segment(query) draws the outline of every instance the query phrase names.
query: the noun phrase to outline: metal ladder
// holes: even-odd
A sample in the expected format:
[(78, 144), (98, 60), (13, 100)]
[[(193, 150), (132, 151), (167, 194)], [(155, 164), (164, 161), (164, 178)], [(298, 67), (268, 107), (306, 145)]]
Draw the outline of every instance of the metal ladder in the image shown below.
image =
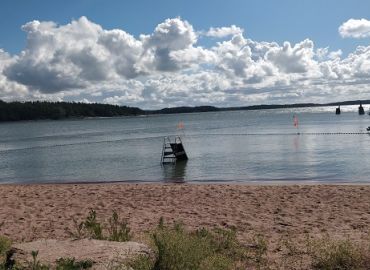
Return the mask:
[[(164, 137), (163, 147), (162, 152), (161, 160), (161, 164), (175, 164), (177, 159), (175, 154), (171, 146), (171, 142), (170, 137)], [(175, 140), (176, 142), (176, 139)]]

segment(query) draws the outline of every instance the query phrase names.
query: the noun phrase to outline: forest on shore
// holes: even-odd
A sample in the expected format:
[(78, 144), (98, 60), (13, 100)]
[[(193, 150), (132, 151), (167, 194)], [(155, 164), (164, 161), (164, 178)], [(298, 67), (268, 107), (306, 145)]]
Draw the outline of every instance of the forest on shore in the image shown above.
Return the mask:
[(165, 108), (157, 110), (145, 110), (135, 107), (122, 106), (106, 104), (73, 102), (51, 102), (47, 101), (7, 102), (0, 100), (0, 121), (44, 120), (48, 119), (55, 120), (73, 118), (100, 117), (133, 116), (141, 115), (160, 114), (189, 113), (203, 112), (222, 111), (249, 110), (274, 109), (285, 108), (315, 107), (324, 106), (354, 105), (363, 104), (370, 104), (370, 100), (357, 100), (322, 104), (310, 103), (288, 104), (256, 105), (240, 107), (228, 107), (220, 108), (212, 106), (180, 107)]
[(50, 119), (54, 120), (70, 118), (99, 117), (130, 116), (145, 114), (145, 112), (139, 108), (95, 103), (90, 104), (77, 102), (51, 102), (43, 101), (21, 102), (10, 102), (8, 103), (0, 100), (0, 121), (10, 121), (33, 120), (37, 120)]

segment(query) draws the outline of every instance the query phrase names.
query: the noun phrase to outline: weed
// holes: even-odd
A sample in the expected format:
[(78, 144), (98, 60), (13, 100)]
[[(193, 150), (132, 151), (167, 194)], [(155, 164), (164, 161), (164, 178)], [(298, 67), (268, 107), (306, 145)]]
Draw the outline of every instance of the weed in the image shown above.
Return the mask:
[(11, 246), (11, 242), (8, 238), (1, 236), (0, 237), (0, 258), (4, 258), (2, 257), (5, 256), (8, 251), (9, 250)]
[(73, 270), (88, 269), (92, 267), (93, 266), (93, 262), (92, 260), (88, 260), (76, 261), (75, 258), (61, 258), (56, 261), (56, 270)]
[(29, 267), (25, 268), (27, 269), (34, 270), (49, 270), (50, 268), (51, 267), (41, 264), (40, 262), (37, 258), (38, 254), (38, 251), (33, 251), (31, 252), (32, 258), (32, 262), (29, 263)]
[(71, 237), (78, 239), (82, 239), (84, 236), (84, 222), (79, 222), (74, 218), (72, 218), (74, 226), (75, 232), (67, 230)]
[(267, 269), (268, 261), (267, 256), (268, 244), (264, 236), (259, 234), (257, 234), (252, 239), (253, 243), (250, 247), (249, 251), (250, 257), (255, 264), (257, 269)]
[(120, 220), (118, 215), (116, 211), (113, 211), (112, 216), (108, 221), (108, 227), (104, 227), (97, 219), (97, 215), (95, 210), (90, 210), (88, 215), (85, 220), (86, 221), (79, 222), (73, 218), (75, 232), (69, 232), (69, 234), (75, 238), (80, 239), (87, 237), (94, 239), (101, 240), (105, 240), (122, 242), (129, 241), (132, 237), (130, 233), (131, 230), (128, 225), (128, 223), (125, 219)]
[(164, 218), (162, 217), (160, 217), (159, 222), (157, 228), (160, 229), (164, 229), (164, 225), (165, 227), (164, 222)]
[(94, 239), (102, 240), (104, 239), (103, 234), (103, 229), (102, 225), (98, 222), (97, 223), (96, 215), (96, 211), (94, 210), (90, 210), (89, 214), (86, 219), (83, 223), (83, 226), (86, 230), (89, 236)]
[(327, 238), (319, 240), (309, 242), (309, 254), (311, 258), (311, 265), (313, 269), (331, 270), (334, 269), (342, 270), (357, 269), (368, 269), (370, 261), (369, 249), (361, 246), (356, 246), (348, 240), (335, 240)]
[(1, 236), (0, 237), (0, 270), (5, 269), (6, 269), (7, 258), (7, 254), (11, 247), (11, 242), (8, 238)]
[(210, 231), (205, 228), (202, 228), (194, 232), (190, 232), (186, 231), (181, 223), (175, 223), (173, 228), (167, 227), (161, 222), (152, 236), (157, 254), (155, 264), (153, 270), (173, 270), (188, 269), (205, 270), (212, 269), (219, 270), (235, 269), (235, 262), (243, 259), (243, 249), (236, 239), (236, 233), (232, 230), (217, 229)]
[(154, 264), (153, 260), (149, 257), (144, 255), (140, 255), (135, 259), (126, 265), (132, 269), (139, 270), (152, 270), (154, 266)]
[(126, 220), (121, 220), (120, 222), (118, 215), (114, 210), (112, 216), (109, 220), (109, 226), (108, 231), (109, 233), (108, 240), (111, 241), (123, 242), (128, 241), (131, 239), (130, 229)]

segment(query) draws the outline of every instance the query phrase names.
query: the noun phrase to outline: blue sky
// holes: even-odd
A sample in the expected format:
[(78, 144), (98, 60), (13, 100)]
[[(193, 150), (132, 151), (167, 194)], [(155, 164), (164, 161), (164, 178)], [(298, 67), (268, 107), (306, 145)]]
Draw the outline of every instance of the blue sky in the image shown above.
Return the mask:
[(368, 44), (370, 40), (344, 40), (338, 34), (337, 28), (342, 23), (351, 18), (369, 18), (370, 1), (362, 0), (289, 0), (282, 1), (272, 0), (255, 1), (239, 0), (216, 0), (210, 1), (188, 0), (125, 1), (117, 0), (68, 0), (58, 1), (36, 0), (29, 1), (19, 0), (2, 0), (0, 12), (0, 46), (9, 52), (16, 53), (24, 48), (26, 36), (20, 29), (23, 24), (31, 20), (52, 21), (64, 24), (84, 16), (108, 29), (115, 28), (121, 28), (135, 35), (143, 33), (151, 33), (156, 25), (168, 18), (179, 16), (188, 21), (197, 29), (207, 29), (211, 26), (215, 27), (235, 24), (245, 29), (247, 37), (261, 41), (274, 41), (281, 42), (285, 41), (298, 42), (306, 38), (314, 40), (317, 46), (324, 47), (329, 46), (334, 49), (341, 49), (345, 52), (350, 52), (358, 45)]
[[(126, 105), (141, 106), (148, 108), (187, 105), (203, 105), (234, 106), (263, 103), (317, 102), (363, 98), (370, 98), (369, 82), (370, 74), (370, 1), (360, 0), (294, 0), (278, 1), (274, 0), (254, 1), (239, 0), (187, 1), (162, 0), (152, 1), (135, 1), (71, 0), (57, 1), (35, 0), (2, 0), (0, 11), (0, 100), (19, 100), (42, 99), (113, 103)], [(211, 28), (218, 33), (212, 35)]]

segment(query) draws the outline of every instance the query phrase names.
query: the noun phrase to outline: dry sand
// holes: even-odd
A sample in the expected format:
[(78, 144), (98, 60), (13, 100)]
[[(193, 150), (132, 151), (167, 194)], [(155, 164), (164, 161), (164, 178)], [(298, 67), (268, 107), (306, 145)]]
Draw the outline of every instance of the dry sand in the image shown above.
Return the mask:
[(312, 235), (321, 235), (326, 234), (344, 236), (357, 239), (368, 235), (370, 220), (370, 186), (317, 185), (255, 186), (248, 185), (202, 184), (115, 184), (71, 184), (49, 185), (0, 185), (0, 225), (0, 235), (5, 235), (16, 241), (28, 241), (43, 238), (65, 239), (69, 237), (68, 231), (74, 228), (72, 218), (82, 221), (90, 209), (96, 209), (99, 218), (106, 219), (111, 216), (112, 210), (116, 210), (121, 217), (127, 218), (134, 234), (153, 228), (161, 216), (168, 222), (181, 220), (190, 228), (219, 226), (236, 228), (241, 240), (247, 240), (252, 234), (261, 233), (268, 237), (270, 242), (277, 242), (280, 237), (288, 234), (293, 238), (302, 236), (308, 233)]

